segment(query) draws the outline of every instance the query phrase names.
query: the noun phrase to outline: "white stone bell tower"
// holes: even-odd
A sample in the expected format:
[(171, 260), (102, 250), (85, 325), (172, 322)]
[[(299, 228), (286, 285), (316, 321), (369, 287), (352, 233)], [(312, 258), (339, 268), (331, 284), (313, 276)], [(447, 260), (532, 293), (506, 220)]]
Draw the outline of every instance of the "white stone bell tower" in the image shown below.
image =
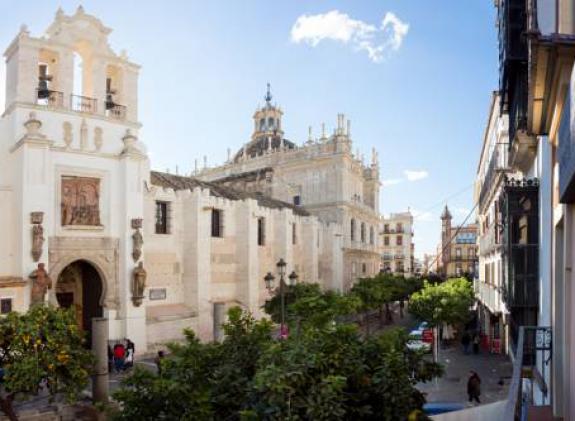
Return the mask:
[[(116, 54), (108, 43), (109, 28), (79, 7), (73, 15), (67, 15), (60, 9), (43, 36), (34, 38), (24, 25), (4, 53), (6, 61), (6, 107), (0, 123), (0, 212), (9, 234), (0, 239), (0, 276), (20, 280), (18, 288), (10, 290), (15, 299), (14, 310), (25, 310), (29, 303), (31, 281), (28, 275), (43, 262), (54, 283), (46, 298), (56, 305), (63, 305), (62, 294), (73, 294), (65, 299), (69, 306), (70, 299), (88, 329), (91, 317), (106, 316), (110, 321), (110, 338), (130, 337), (144, 352), (146, 341), (145, 307), (134, 304), (132, 278), (133, 270), (144, 258), (132, 258), (134, 221), (143, 218), (143, 187), (149, 176), (149, 165), (145, 147), (138, 139), (138, 78), (139, 66), (130, 61), (125, 53)], [(93, 268), (91, 279), (100, 278), (100, 286), (80, 279), (81, 287), (71, 292), (58, 285), (61, 274), (78, 261)], [(31, 214), (34, 221), (41, 221), (43, 241), (32, 235)], [(0, 281), (0, 296), (5, 292)]]

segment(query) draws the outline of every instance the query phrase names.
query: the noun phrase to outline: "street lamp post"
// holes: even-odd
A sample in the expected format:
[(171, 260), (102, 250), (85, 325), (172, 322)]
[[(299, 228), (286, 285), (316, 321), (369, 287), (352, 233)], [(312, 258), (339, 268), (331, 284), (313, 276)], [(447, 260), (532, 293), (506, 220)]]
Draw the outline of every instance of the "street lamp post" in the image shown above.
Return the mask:
[[(281, 306), (281, 310), (280, 318), (281, 322), (280, 327), (280, 337), (283, 339), (287, 338), (287, 328), (285, 322), (285, 288), (286, 282), (285, 275), (287, 263), (282, 258), (276, 264), (280, 280), (279, 283), (279, 290)], [(264, 278), (266, 287), (270, 292), (274, 287), (275, 276), (269, 271)], [(297, 282), (298, 276), (293, 270), (292, 272), (287, 278), (287, 285), (293, 285)]]

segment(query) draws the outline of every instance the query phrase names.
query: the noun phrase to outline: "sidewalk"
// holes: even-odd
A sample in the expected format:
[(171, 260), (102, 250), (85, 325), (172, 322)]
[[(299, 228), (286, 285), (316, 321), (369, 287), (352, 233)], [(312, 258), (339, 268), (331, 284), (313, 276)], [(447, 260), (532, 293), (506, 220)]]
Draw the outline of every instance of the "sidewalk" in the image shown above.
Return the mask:
[[(482, 404), (490, 403), (507, 398), (508, 387), (512, 373), (512, 365), (507, 356), (483, 352), (477, 355), (473, 354), (464, 354), (461, 346), (455, 346), (445, 349), (440, 349), (439, 362), (444, 366), (445, 372), (441, 378), (431, 382), (418, 384), (417, 388), (425, 394), (428, 402), (461, 402), (469, 406), (467, 391), (467, 382), (470, 370), (476, 371), (481, 379), (481, 394), (480, 398)], [(503, 386), (497, 384), (503, 379)]]

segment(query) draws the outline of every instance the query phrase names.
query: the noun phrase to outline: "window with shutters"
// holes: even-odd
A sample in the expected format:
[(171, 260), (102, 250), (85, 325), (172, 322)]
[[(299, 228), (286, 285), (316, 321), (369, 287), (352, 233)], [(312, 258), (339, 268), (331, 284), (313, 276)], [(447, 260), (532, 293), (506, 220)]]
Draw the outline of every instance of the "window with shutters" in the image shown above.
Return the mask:
[(400, 235), (399, 234), (396, 238), (396, 245), (399, 246), (403, 245), (403, 237)]

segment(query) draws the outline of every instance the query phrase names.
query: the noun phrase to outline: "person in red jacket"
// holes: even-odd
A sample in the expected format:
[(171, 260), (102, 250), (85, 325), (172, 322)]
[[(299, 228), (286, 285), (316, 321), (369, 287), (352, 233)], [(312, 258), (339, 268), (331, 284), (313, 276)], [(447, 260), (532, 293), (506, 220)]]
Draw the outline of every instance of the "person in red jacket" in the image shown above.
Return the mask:
[(114, 363), (116, 372), (119, 372), (123, 370), (124, 366), (125, 357), (126, 351), (124, 345), (121, 343), (117, 343), (114, 347), (113, 353), (114, 355)]

